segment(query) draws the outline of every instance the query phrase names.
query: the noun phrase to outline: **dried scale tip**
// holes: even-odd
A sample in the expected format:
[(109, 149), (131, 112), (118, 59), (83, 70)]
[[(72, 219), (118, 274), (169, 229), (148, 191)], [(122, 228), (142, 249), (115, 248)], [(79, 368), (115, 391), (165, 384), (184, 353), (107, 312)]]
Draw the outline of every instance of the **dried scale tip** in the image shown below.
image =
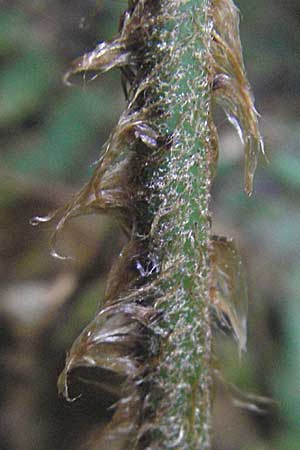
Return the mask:
[(258, 115), (254, 105), (253, 99), (248, 81), (245, 74), (242, 52), (239, 33), (239, 14), (237, 9), (231, 0), (212, 0), (212, 4), (213, 36), (211, 51), (212, 55), (213, 89), (214, 96), (216, 100), (224, 109), (229, 120), (235, 127), (244, 146), (245, 158), (245, 192), (250, 196), (253, 190), (253, 179), (257, 164), (259, 154), (264, 151), (263, 142), (259, 129), (258, 122)]
[(243, 409), (248, 411), (257, 415), (265, 415), (270, 413), (270, 411), (276, 409), (279, 404), (271, 398), (250, 393), (245, 392), (241, 390), (235, 385), (231, 383), (224, 379), (224, 377), (220, 371), (215, 369), (213, 374), (215, 383), (219, 385), (223, 389), (224, 393), (235, 407)]
[[(88, 183), (73, 197), (70, 202), (50, 215), (43, 217), (36, 217), (31, 220), (31, 224), (35, 226), (57, 218), (57, 224), (50, 240), (53, 256), (61, 259), (65, 259), (56, 249), (56, 242), (59, 234), (70, 219), (89, 213), (110, 213), (117, 218), (126, 234), (130, 235), (134, 220), (134, 214), (138, 204), (136, 192), (139, 188), (137, 184), (143, 170), (143, 158), (148, 154), (142, 155), (148, 147), (152, 149), (157, 147), (156, 134), (143, 120), (143, 114), (138, 112), (132, 112), (129, 107), (122, 115), (117, 126), (105, 146), (103, 154), (99, 160), (92, 176)], [(139, 154), (137, 155), (133, 145), (139, 146)]]
[(75, 60), (70, 69), (66, 73), (64, 77), (64, 82), (69, 85), (71, 84), (69, 80), (71, 76), (81, 72), (94, 71), (98, 73), (103, 73), (115, 67), (122, 67), (130, 65), (130, 59), (131, 53), (126, 50), (126, 46), (122, 39), (117, 39), (110, 43), (102, 42), (92, 51)]
[(211, 243), (210, 253), (211, 271), (211, 281), (210, 294), (211, 300), (221, 327), (230, 327), (237, 342), (240, 352), (246, 351), (247, 331), (248, 296), (246, 279), (239, 250), (233, 240), (229, 240), (224, 237), (213, 236)]
[[(107, 392), (116, 397), (121, 397), (122, 386), (127, 378), (127, 384), (132, 383), (137, 377), (142, 375), (143, 365), (142, 353), (148, 358), (150, 348), (154, 355), (158, 350), (157, 340), (154, 334), (148, 330), (150, 324), (155, 322), (160, 314), (152, 308), (145, 308), (129, 301), (121, 301), (111, 305), (100, 311), (75, 341), (67, 358), (66, 365), (58, 381), (59, 392), (64, 394), (69, 401), (70, 399), (68, 392), (68, 378), (72, 371), (78, 368), (99, 368), (99, 372), (95, 372), (98, 388)], [(82, 379), (85, 376), (83, 371)]]

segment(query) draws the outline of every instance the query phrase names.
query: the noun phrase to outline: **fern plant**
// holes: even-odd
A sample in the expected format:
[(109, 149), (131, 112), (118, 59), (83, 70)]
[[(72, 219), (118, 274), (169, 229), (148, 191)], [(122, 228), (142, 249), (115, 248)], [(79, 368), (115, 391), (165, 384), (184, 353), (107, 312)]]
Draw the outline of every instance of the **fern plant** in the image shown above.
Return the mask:
[(103, 307), (74, 343), (59, 381), (59, 388), (69, 400), (70, 375), (81, 367), (81, 378), (117, 395), (118, 399), (111, 423), (88, 445), (88, 449), (117, 450), (158, 449), (203, 450), (210, 449), (212, 316), (231, 327), (241, 349), (246, 345), (246, 300), (241, 298), (244, 291), (244, 277), (237, 248), (230, 239), (211, 237), (210, 188), (217, 168), (218, 140), (212, 116), (212, 102), (221, 102), (231, 123), (237, 128), (245, 149), (245, 190), (250, 196), (253, 186), (253, 177), (262, 143), (250, 89), (245, 74), (239, 37), (238, 12), (231, 0), (129, 0), (128, 7), (121, 19), (119, 33), (112, 42), (102, 42), (91, 52), (76, 60), (66, 75), (67, 82), (74, 73), (90, 71), (103, 72), (116, 67), (121, 68), (126, 99), (126, 108), (108, 140), (91, 179), (68, 205), (46, 218), (36, 218), (35, 223), (59, 217), (53, 241), (68, 219), (78, 215), (97, 212), (114, 214), (129, 239), (109, 276)]

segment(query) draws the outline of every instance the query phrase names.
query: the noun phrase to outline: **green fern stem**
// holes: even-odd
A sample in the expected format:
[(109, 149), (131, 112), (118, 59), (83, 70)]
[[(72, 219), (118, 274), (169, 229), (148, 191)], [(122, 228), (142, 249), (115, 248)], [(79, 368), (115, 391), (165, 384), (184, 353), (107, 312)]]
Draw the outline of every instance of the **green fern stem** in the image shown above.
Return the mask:
[(152, 118), (150, 124), (160, 135), (170, 139), (161, 166), (153, 169), (150, 182), (153, 194), (153, 204), (159, 206), (155, 212), (151, 232), (154, 247), (160, 256), (161, 266), (160, 283), (163, 293), (156, 306), (164, 311), (163, 327), (168, 335), (162, 345), (162, 350), (156, 376), (164, 396), (156, 403), (158, 429), (162, 437), (160, 449), (203, 450), (209, 448), (210, 410), (210, 368), (211, 336), (208, 293), (209, 265), (208, 251), (210, 231), (209, 203), (211, 178), (210, 168), (211, 130), (210, 124), (211, 104), (211, 92), (209, 64), (209, 50), (211, 31), (208, 0), (169, 0), (161, 2), (162, 25), (155, 28), (149, 42), (147, 58), (158, 62), (151, 94), (159, 103), (160, 115)]

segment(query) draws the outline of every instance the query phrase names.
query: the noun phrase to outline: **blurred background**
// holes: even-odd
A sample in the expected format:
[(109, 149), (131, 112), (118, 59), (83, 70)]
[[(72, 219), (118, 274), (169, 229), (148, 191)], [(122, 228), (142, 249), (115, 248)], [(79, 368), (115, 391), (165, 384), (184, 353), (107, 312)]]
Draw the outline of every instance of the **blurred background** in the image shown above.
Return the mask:
[[(1, 362), (0, 383), (0, 450), (77, 450), (100, 417), (107, 418), (105, 398), (101, 405), (93, 403), (93, 398), (83, 398), (70, 405), (57, 396), (56, 380), (63, 367), (66, 352), (81, 329), (86, 325), (101, 303), (108, 271), (121, 248), (124, 238), (113, 220), (104, 216), (79, 218), (68, 224), (56, 245), (60, 253), (72, 256), (73, 260), (59, 261), (50, 256), (49, 236), (54, 225), (30, 226), (30, 217), (44, 215), (63, 205), (87, 179), (98, 156), (124, 105), (119, 72), (115, 71), (95, 80), (79, 80), (75, 86), (67, 87), (62, 82), (63, 75), (72, 60), (95, 46), (98, 41), (111, 38), (117, 31), (118, 19), (126, 4), (124, 0), (55, 0), (9, 1), (1, 0), (0, 5), (0, 201), (0, 294)], [(225, 387), (216, 389), (214, 408), (214, 450), (300, 450), (300, 444), (300, 199), (300, 82), (300, 5), (298, 0), (238, 0), (237, 4), (241, 11), (241, 33), (247, 70), (261, 115), (261, 128), (264, 135), (267, 159), (262, 157), (256, 174), (254, 195), (249, 199), (243, 192), (243, 150), (234, 131), (217, 111), (220, 139), (220, 162), (218, 175), (214, 184), (212, 205), (215, 233), (235, 238), (240, 246), (246, 266), (249, 288), (248, 352), (240, 359), (232, 339), (223, 338), (218, 341), (219, 366), (225, 378), (246, 393), (266, 396), (278, 401), (266, 414), (258, 414), (235, 406)]]

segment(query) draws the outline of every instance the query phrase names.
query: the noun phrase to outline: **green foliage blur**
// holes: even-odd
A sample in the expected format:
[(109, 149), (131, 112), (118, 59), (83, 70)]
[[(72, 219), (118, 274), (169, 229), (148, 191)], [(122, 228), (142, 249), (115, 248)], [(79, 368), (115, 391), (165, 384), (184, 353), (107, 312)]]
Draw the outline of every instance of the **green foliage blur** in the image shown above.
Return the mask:
[[(56, 396), (56, 379), (63, 366), (65, 353), (76, 335), (86, 324), (101, 302), (107, 273), (124, 240), (120, 230), (112, 220), (104, 217), (78, 219), (68, 226), (57, 244), (60, 253), (75, 256), (73, 261), (56, 261), (49, 254), (50, 225), (33, 229), (28, 222), (32, 216), (45, 214), (61, 206), (86, 180), (124, 105), (119, 72), (107, 74), (98, 79), (77, 77), (71, 87), (62, 84), (63, 75), (72, 60), (95, 46), (99, 41), (111, 38), (117, 32), (118, 19), (126, 4), (125, 0), (82, 1), (11, 0), (1, 2), (0, 9), (0, 148), (1, 153), (0, 180), (1, 219), (0, 288), (1, 362), (4, 368), (1, 374), (0, 405), (0, 439), (2, 450), (46, 449), (57, 450), (77, 449), (84, 440), (82, 429), (93, 426), (106, 408), (105, 398), (87, 420), (87, 402), (83, 399), (73, 409)], [(277, 406), (263, 405), (269, 412), (256, 414), (246, 409), (232, 406), (232, 398), (221, 389), (217, 390), (214, 411), (214, 450), (300, 450), (300, 444), (300, 203), (299, 199), (300, 187), (300, 83), (300, 5), (298, 0), (240, 0), (236, 2), (241, 12), (241, 34), (247, 72), (255, 95), (265, 147), (256, 175), (254, 195), (249, 199), (243, 192), (243, 160), (242, 147), (234, 131), (220, 112), (216, 111), (220, 141), (220, 163), (212, 194), (213, 233), (234, 237), (242, 250), (249, 283), (249, 311), (248, 350), (240, 362), (235, 344), (226, 336), (216, 337), (217, 364), (227, 381), (234, 383), (244, 392), (276, 399)]]

